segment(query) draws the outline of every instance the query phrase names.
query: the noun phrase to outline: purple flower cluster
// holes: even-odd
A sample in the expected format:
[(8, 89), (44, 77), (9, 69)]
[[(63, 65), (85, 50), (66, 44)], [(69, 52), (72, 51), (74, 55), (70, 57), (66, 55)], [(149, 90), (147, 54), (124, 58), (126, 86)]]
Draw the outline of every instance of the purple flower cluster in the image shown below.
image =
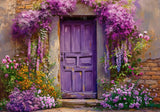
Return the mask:
[(126, 108), (124, 109), (133, 108), (139, 108), (144, 107), (151, 103), (152, 99), (153, 101), (153, 97), (151, 97), (147, 91), (148, 89), (141, 88), (140, 90), (140, 88), (136, 88), (136, 84), (132, 83), (128, 84), (130, 85), (126, 85), (119, 87), (118, 88), (115, 84), (114, 88), (112, 88), (110, 92), (107, 92), (101, 96), (105, 97), (104, 98), (104, 99), (101, 103), (101, 104), (104, 108), (115, 109), (122, 109)]
[(44, 10), (49, 9), (50, 10), (52, 15), (63, 15), (68, 13), (69, 12), (73, 11), (73, 10), (75, 7), (77, 1), (75, 0), (46, 0), (46, 3), (43, 3), (42, 8), (42, 9), (46, 9)]
[(39, 91), (37, 92), (41, 103), (41, 109), (43, 109), (52, 108), (56, 106), (56, 103), (54, 98), (48, 95), (49, 96), (39, 96), (39, 95), (41, 92), (41, 90), (37, 90)]
[(91, 7), (96, 7), (97, 5), (96, 0), (81, 0), (81, 2), (85, 4), (90, 6)]
[(24, 11), (17, 15), (15, 19), (12, 21), (14, 22), (12, 26), (12, 33), (13, 37), (18, 37), (16, 38), (21, 37), (30, 37), (33, 33), (37, 31), (37, 29), (39, 26), (38, 21), (39, 23), (39, 16), (40, 12), (38, 11), (34, 11), (30, 10), (28, 11)]
[(115, 52), (116, 52), (116, 61), (117, 67), (117, 71), (120, 72), (122, 62), (123, 50), (123, 49), (118, 47)]
[(48, 96), (46, 97), (45, 95), (44, 97), (40, 97), (41, 105), (42, 105), (41, 108), (44, 109), (51, 108), (55, 107), (56, 103), (55, 105), (55, 99), (52, 97)]
[(126, 9), (128, 8), (124, 8), (122, 3), (124, 2), (118, 3), (117, 1), (115, 4), (106, 2), (105, 4), (100, 7), (101, 8), (97, 10), (99, 14), (100, 14), (99, 19), (101, 23), (105, 24), (105, 30), (107, 38), (109, 38), (113, 40), (121, 41), (122, 40), (126, 40), (130, 34), (132, 34), (133, 31), (136, 24), (136, 22), (134, 20), (133, 15), (129, 12), (130, 11)]
[(50, 31), (51, 29), (51, 27), (52, 17), (56, 15), (65, 15), (72, 11), (75, 8), (76, 0), (46, 0), (46, 2), (42, 2), (41, 5), (40, 10), (36, 11), (31, 10), (27, 11), (24, 11), (17, 15), (15, 19), (13, 20), (14, 22), (12, 26), (12, 33), (13, 37), (17, 37), (15, 38), (22, 37), (29, 37), (37, 31), (39, 31), (39, 29), (45, 29), (46, 31)]
[(8, 111), (17, 112), (29, 112), (40, 109), (41, 107), (40, 99), (35, 96), (36, 90), (37, 89), (33, 87), (29, 90), (26, 90), (21, 92), (18, 88), (15, 88), (14, 91), (12, 91), (10, 96), (9, 97), (10, 100), (7, 105), (7, 109)]

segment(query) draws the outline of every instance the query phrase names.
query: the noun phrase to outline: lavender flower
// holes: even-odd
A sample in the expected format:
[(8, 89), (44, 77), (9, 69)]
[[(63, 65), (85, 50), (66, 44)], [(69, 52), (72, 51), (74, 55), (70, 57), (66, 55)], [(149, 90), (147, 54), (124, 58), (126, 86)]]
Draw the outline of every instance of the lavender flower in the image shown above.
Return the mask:
[(125, 107), (124, 106), (124, 104), (123, 103), (119, 103), (118, 107), (121, 108)]
[(135, 105), (134, 104), (130, 104), (129, 107), (130, 108), (134, 108)]
[(119, 48), (119, 46), (117, 50), (116, 48), (116, 61), (117, 67), (117, 71), (120, 72), (122, 59), (122, 49)]
[(138, 86), (134, 83), (130, 83), (129, 87), (128, 85), (127, 87), (126, 83), (123, 87), (119, 86), (114, 86), (113, 90), (109, 92), (107, 92), (104, 94), (103, 95), (104, 99), (101, 103), (101, 104), (104, 108), (117, 109), (121, 109), (125, 107), (126, 108), (137, 108), (144, 107), (150, 103), (153, 99), (153, 98), (145, 91), (149, 89), (147, 89), (141, 88), (143, 89), (135, 88)]
[(42, 109), (46, 108), (50, 108), (55, 107), (56, 104), (54, 98), (49, 96), (48, 97), (44, 96), (45, 97), (40, 97), (41, 104), (42, 106), (41, 107)]
[(10, 97), (9, 95), (10, 101), (11, 102), (8, 102), (7, 106), (7, 110), (17, 112), (17, 111), (20, 112), (29, 112), (31, 111), (40, 109), (41, 106), (39, 98), (38, 99), (35, 95), (36, 90), (33, 86), (33, 88), (30, 89), (32, 90), (28, 90), (20, 92), (21, 91), (17, 88), (14, 88), (14, 91), (12, 91)]

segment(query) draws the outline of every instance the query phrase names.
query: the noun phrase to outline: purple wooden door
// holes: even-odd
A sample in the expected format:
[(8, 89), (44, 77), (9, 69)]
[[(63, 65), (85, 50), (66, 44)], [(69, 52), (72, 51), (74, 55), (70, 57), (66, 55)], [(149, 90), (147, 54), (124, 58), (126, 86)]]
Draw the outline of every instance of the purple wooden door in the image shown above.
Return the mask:
[(96, 72), (96, 48), (95, 25), (94, 21), (78, 21), (72, 20), (74, 21), (65, 21), (61, 22), (61, 55), (60, 59), (61, 63), (61, 89), (63, 93), (62, 96), (64, 98), (96, 98)]

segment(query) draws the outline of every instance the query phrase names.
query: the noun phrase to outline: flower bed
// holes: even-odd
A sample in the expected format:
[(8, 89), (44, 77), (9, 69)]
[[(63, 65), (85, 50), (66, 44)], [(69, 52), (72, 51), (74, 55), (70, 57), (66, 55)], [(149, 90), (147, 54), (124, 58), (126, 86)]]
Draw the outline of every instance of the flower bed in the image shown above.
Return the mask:
[[(118, 87), (119, 86), (115, 85), (112, 87), (110, 92), (107, 92), (103, 94), (104, 99), (101, 103), (101, 104), (104, 108), (115, 109), (127, 109), (138, 108), (136, 109), (147, 107), (152, 103), (153, 99), (150, 94), (149, 89), (145, 89), (144, 86), (141, 86), (141, 88), (138, 88), (137, 83), (127, 83), (129, 84), (122, 85)], [(114, 83), (114, 81), (111, 82)]]
[[(1, 79), (5, 85), (6, 86), (5, 91), (9, 94), (10, 94), (7, 99), (9, 101), (5, 103), (2, 102), (2, 106), (1, 104), (0, 107), (4, 108), (7, 108), (8, 111), (21, 112), (28, 112), (40, 109), (44, 109), (51, 108), (55, 107), (57, 105), (56, 100), (56, 99), (60, 97), (60, 93), (56, 86), (53, 86), (54, 82), (54, 78), (53, 80), (46, 76), (48, 75), (41, 71), (35, 71), (34, 69), (28, 70), (29, 68), (25, 62), (26, 61), (21, 60), (21, 63), (15, 60), (16, 59), (11, 59), (7, 54), (6, 57), (3, 59), (2, 60), (1, 68), (2, 74), (0, 75)], [(23, 65), (22, 63), (23, 61)]]

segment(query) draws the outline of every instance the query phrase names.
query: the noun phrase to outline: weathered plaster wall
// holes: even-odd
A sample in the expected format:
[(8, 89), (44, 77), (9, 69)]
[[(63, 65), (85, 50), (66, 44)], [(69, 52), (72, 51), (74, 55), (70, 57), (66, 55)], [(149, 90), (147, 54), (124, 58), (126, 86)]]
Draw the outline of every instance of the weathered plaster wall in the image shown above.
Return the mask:
[(142, 20), (142, 25), (141, 29), (142, 31), (146, 30), (148, 31), (150, 36), (151, 36), (152, 41), (150, 45), (150, 48), (142, 55), (143, 61), (142, 66), (143, 64), (143, 70), (142, 70), (144, 74), (141, 78), (141, 79), (140, 83), (144, 84), (147, 87), (149, 87), (153, 89), (152, 94), (158, 93), (158, 97), (153, 100), (158, 101), (160, 101), (160, 96), (159, 92), (160, 88), (160, 0), (137, 0), (137, 1), (136, 5), (138, 9), (137, 12), (136, 18)]
[(59, 32), (60, 34), (60, 29), (58, 28), (60, 28), (59, 24), (60, 22), (59, 17), (54, 17), (53, 19), (53, 23), (54, 29), (50, 32), (49, 37), (49, 56), (50, 56), (49, 60), (49, 64), (51, 64), (55, 63), (55, 66), (52, 66), (50, 70), (50, 76), (53, 77), (51, 78), (56, 77), (55, 82), (56, 84), (60, 84), (60, 63), (59, 59), (60, 55), (60, 36)]
[(141, 20), (142, 24), (142, 28), (141, 26), (142, 31), (146, 30), (150, 33), (148, 34), (151, 35), (152, 39), (151, 47), (148, 50), (143, 57), (145, 59), (149, 59), (149, 58), (153, 59), (160, 58), (160, 0), (137, 0), (136, 7), (137, 5), (137, 11), (136, 18)]
[(15, 51), (15, 43), (11, 40), (11, 36), (10, 29), (11, 31), (12, 18), (14, 17), (16, 4), (16, 0), (0, 0), (0, 59), (2, 59), (5, 55), (9, 54), (7, 55), (13, 56), (13, 55)]
[[(15, 11), (15, 2), (16, 4), (15, 0), (0, 0), (0, 61), (5, 55), (9, 54), (7, 55), (13, 56), (13, 55), (15, 51), (15, 46), (11, 39), (10, 28), (11, 23), (11, 19), (14, 17)], [(2, 98), (7, 97), (7, 93), (5, 91), (4, 93), (4, 88), (1, 82), (0, 83), (0, 101), (1, 99)], [(1, 64), (1, 60), (0, 62)]]
[[(104, 57), (104, 50), (105, 52), (104, 44), (104, 40), (103, 33), (104, 35), (102, 27), (98, 21), (97, 22), (97, 80), (99, 80), (107, 77), (105, 76), (107, 75), (104, 70), (104, 66), (101, 62), (100, 64), (101, 58), (102, 57)], [(98, 98), (100, 99), (101, 98), (103, 93), (103, 89), (97, 85), (98, 86), (97, 91), (98, 89)]]

